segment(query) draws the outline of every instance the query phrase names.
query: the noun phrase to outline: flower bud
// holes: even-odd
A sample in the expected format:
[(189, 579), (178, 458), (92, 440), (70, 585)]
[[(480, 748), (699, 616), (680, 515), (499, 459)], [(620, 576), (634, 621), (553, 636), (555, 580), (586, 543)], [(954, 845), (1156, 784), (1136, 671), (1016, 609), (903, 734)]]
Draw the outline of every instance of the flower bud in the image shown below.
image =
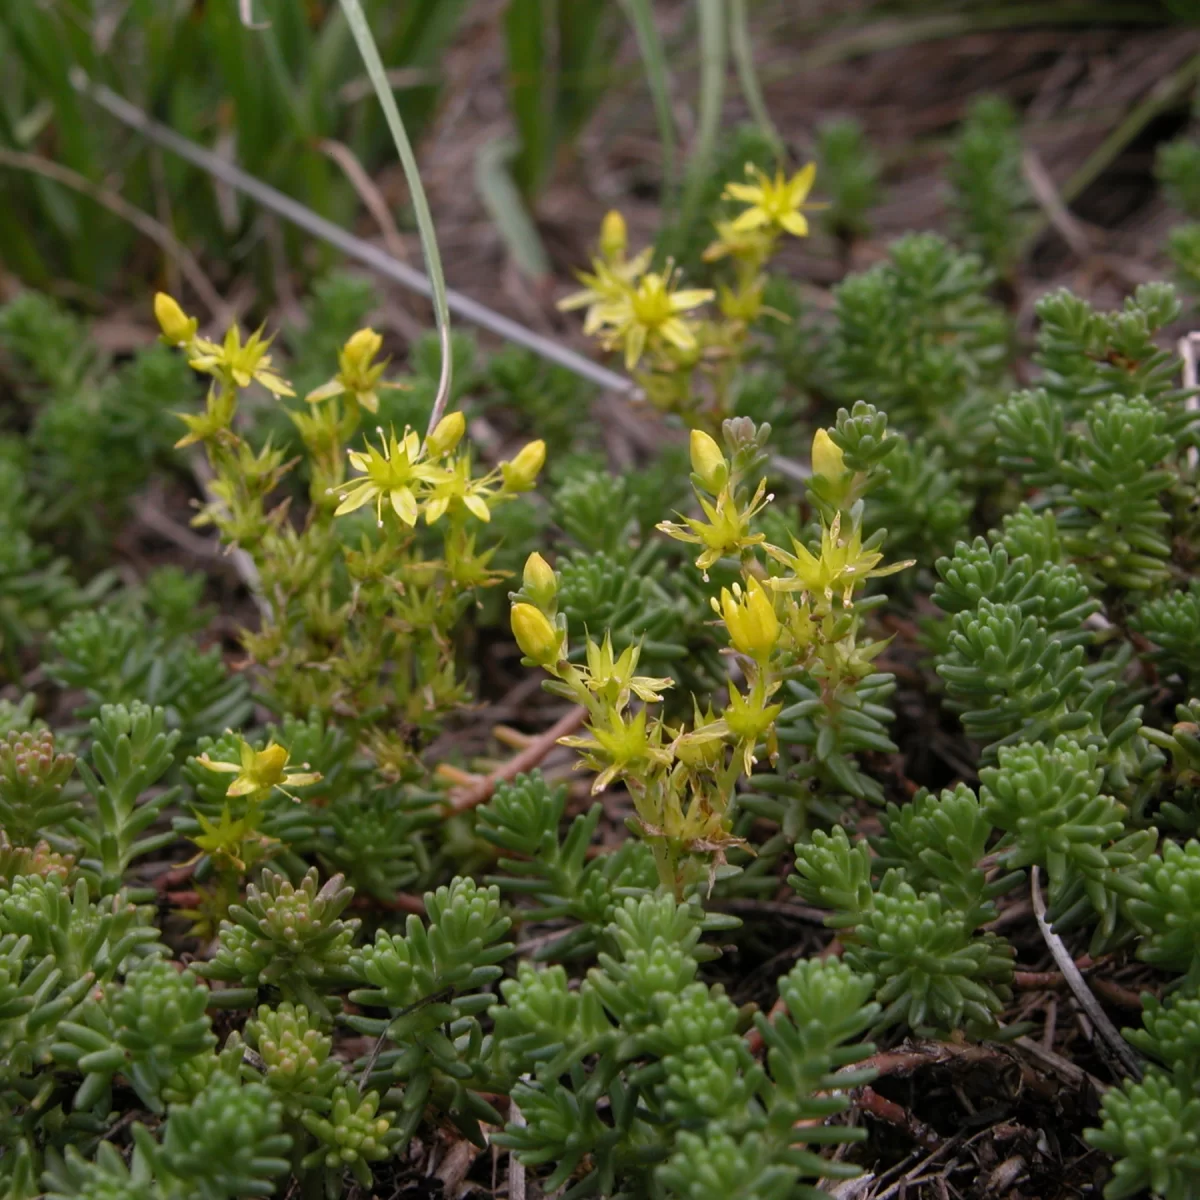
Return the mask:
[(365, 328), (357, 331), (346, 342), (343, 351), (347, 364), (361, 369), (369, 366), (382, 347), (382, 336), (372, 329)]
[(729, 477), (729, 466), (716, 441), (708, 434), (700, 430), (692, 430), (690, 438), (690, 452), (692, 468), (705, 488), (711, 493), (715, 495), (723, 488)]
[(846, 470), (843, 452), (836, 444), (824, 428), (818, 428), (813, 439), (811, 454), (813, 473), (832, 481), (839, 480)]
[(509, 492), (524, 492), (532, 489), (545, 461), (546, 451), (545, 442), (540, 439), (527, 444), (511, 462), (501, 463), (501, 467), (505, 489)]
[(155, 315), (162, 331), (164, 340), (173, 345), (182, 346), (189, 344), (195, 338), (198, 326), (197, 318), (188, 318), (178, 303), (170, 296), (162, 291), (155, 295), (154, 306)]
[(525, 656), (541, 666), (549, 666), (557, 662), (559, 649), (559, 637), (549, 619), (534, 605), (524, 602), (518, 602), (513, 606), (511, 614), (511, 626), (517, 644)]
[(557, 579), (553, 570), (539, 553), (535, 552), (530, 554), (526, 561), (523, 572), (523, 587), (525, 591), (540, 609), (550, 609), (554, 604), (557, 592)]
[(599, 244), (600, 253), (605, 260), (612, 261), (622, 258), (627, 248), (627, 231), (625, 219), (619, 211), (611, 210), (605, 216), (602, 223)]
[(765, 659), (776, 644), (780, 627), (773, 603), (756, 578), (751, 578), (745, 591), (733, 596), (728, 589), (722, 589), (719, 610), (730, 636), (731, 642), (738, 651), (757, 659)]
[(436, 458), (449, 454), (454, 450), (464, 434), (466, 427), (465, 417), (461, 411), (456, 411), (443, 417), (428, 438), (426, 444), (426, 453), (429, 457)]

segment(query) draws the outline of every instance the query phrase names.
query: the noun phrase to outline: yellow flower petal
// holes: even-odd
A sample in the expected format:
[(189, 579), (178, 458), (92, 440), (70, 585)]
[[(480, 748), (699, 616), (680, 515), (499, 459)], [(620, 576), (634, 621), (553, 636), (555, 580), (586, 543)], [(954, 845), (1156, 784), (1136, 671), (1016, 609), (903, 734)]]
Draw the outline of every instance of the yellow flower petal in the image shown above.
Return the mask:
[(779, 218), (779, 222), (783, 229), (797, 237), (807, 236), (810, 228), (804, 215), (798, 212), (789, 212), (784, 214)]
[(399, 518), (407, 525), (414, 526), (418, 518), (418, 506), (411, 489), (405, 487), (394, 489), (390, 493), (390, 499), (393, 509)]
[(629, 331), (626, 337), (625, 352), (625, 361), (627, 370), (633, 370), (637, 365), (645, 348), (646, 336), (646, 330), (644, 326), (634, 325)]
[(814, 183), (817, 169), (815, 161), (807, 164), (796, 173), (789, 182), (789, 197), (794, 206), (799, 206), (807, 197)]
[(754, 206), (741, 214), (732, 222), (732, 229), (736, 232), (744, 232), (762, 227), (770, 223), (770, 216), (762, 209)]
[(335, 512), (334, 516), (340, 516), (355, 511), (368, 503), (379, 494), (377, 487), (370, 483), (361, 483), (342, 495), (341, 502)]
[(762, 190), (759, 185), (755, 185), (731, 182), (726, 185), (724, 194), (727, 198), (734, 199), (749, 204), (757, 204), (762, 197)]
[(290, 786), (297, 787), (309, 786), (322, 780), (322, 774), (314, 772), (309, 773), (301, 772), (289, 773), (285, 776), (284, 782)]
[(320, 386), (310, 391), (305, 398), (307, 402), (315, 404), (342, 394), (346, 390), (343, 384), (339, 379), (335, 378)]
[(694, 334), (686, 322), (677, 318), (673, 318), (662, 324), (659, 332), (664, 339), (682, 350), (689, 350), (694, 349), (697, 343)]
[(712, 289), (683, 289), (672, 294), (670, 302), (673, 310), (677, 312), (683, 312), (699, 306), (713, 299), (714, 293)]
[(468, 493), (464, 498), (464, 503), (467, 509), (482, 522), (490, 522), (491, 512), (487, 505), (479, 495)]

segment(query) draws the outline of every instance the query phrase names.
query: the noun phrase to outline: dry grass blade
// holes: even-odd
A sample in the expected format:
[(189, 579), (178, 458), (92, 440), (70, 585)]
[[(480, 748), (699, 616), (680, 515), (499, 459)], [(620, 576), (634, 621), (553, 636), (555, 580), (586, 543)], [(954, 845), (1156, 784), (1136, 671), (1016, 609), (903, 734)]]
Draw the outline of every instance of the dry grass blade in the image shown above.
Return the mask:
[(654, 7), (650, 0), (621, 0), (633, 27), (657, 118), (663, 161), (664, 192), (670, 194), (674, 187), (676, 174), (676, 137), (671, 105), (669, 78), (665, 51), (654, 18)]
[(438, 387), (428, 423), (428, 432), (432, 433), (444, 414), (451, 394), (453, 370), (453, 359), (450, 335), (450, 315), (447, 292), (433, 220), (412, 147), (402, 120), (374, 39), (359, 0), (341, 0), (341, 5), (383, 111), (408, 183), (426, 265), (441, 349), (441, 366)]
[(342, 170), (379, 228), (388, 252), (398, 260), (405, 261), (407, 257), (402, 238), (385, 199), (376, 184), (362, 166), (352, 150), (342, 142), (331, 139), (325, 139), (318, 142), (318, 148), (335, 162)]
[(1035, 917), (1044, 940), (1073, 994), (1101, 1037), (1101, 1050), (1107, 1049), (1105, 1056), (1117, 1072), (1141, 1081), (1143, 1072), (1141, 1059), (1121, 1035), (1096, 999), (1063, 941), (1051, 928), (1046, 918), (1046, 909), (1040, 886), (1039, 868), (1035, 866), (1031, 869), (1030, 888)]
[[(427, 298), (432, 296), (431, 281), (417, 269), (399, 261), (377, 246), (354, 235), (232, 163), (157, 122), (109, 88), (92, 83), (84, 71), (73, 71), (73, 81), (105, 110), (131, 128), (290, 222), (400, 286)], [(605, 390), (634, 399), (641, 393), (633, 381), (534, 331), (459, 292), (446, 289), (447, 305), (456, 316), (509, 342), (519, 345)]]
[(242, 25), (248, 29), (259, 30), (270, 28), (270, 22), (266, 21), (259, 22), (255, 21), (253, 13), (253, 0), (239, 0), (239, 16)]
[(42, 176), (86, 196), (127, 222), (152, 241), (178, 264), (179, 270), (218, 325), (228, 323), (229, 309), (194, 257), (167, 227), (150, 215), (130, 204), (120, 195), (94, 183), (70, 168), (37, 155), (0, 147), (0, 165)]
[(751, 40), (746, 0), (730, 0), (730, 43), (742, 93), (751, 114), (763, 133), (774, 145), (778, 154), (784, 151), (784, 143), (769, 113), (755, 66), (754, 50)]
[(1086, 259), (1093, 248), (1084, 227), (1067, 209), (1053, 181), (1038, 155), (1032, 149), (1026, 149), (1022, 156), (1022, 171), (1031, 191), (1051, 225), (1079, 258)]

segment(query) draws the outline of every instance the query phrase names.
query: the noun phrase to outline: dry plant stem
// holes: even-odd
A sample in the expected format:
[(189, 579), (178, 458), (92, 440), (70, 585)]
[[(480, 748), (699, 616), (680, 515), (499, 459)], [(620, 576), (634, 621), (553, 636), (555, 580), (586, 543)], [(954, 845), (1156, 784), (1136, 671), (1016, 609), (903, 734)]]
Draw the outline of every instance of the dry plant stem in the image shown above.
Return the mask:
[[(508, 1167), (508, 1200), (526, 1200), (526, 1179), (525, 1168), (518, 1160), (515, 1154), (510, 1152)], [(518, 1128), (525, 1127), (526, 1122), (522, 1113), (515, 1101), (510, 1100), (509, 1109), (509, 1125)]]
[[(1176, 345), (1183, 362), (1183, 386), (1190, 392), (1185, 402), (1186, 408), (1190, 411), (1196, 411), (1200, 404), (1200, 391), (1198, 391), (1197, 354), (1200, 349), (1200, 332), (1193, 331), (1183, 336)], [(1188, 467), (1195, 468), (1200, 455), (1196, 447), (1192, 445), (1187, 452)]]
[(195, 533), (171, 519), (161, 506), (161, 494), (157, 496), (141, 496), (134, 502), (133, 511), (137, 519), (147, 530), (160, 536), (194, 557), (203, 561), (221, 563), (224, 559), (218, 543)]
[(536, 738), (523, 750), (502, 767), (479, 780), (475, 784), (451, 797), (447, 805), (448, 813), (452, 814), (466, 811), (486, 802), (492, 795), (498, 783), (510, 781), (520, 774), (536, 767), (550, 752), (561, 738), (569, 735), (579, 728), (587, 718), (587, 710), (581, 706), (574, 706), (550, 729)]
[(255, 22), (253, 14), (253, 0), (239, 0), (239, 12), (242, 25), (247, 28), (257, 30), (261, 30), (269, 27), (270, 22)]
[[(163, 126), (107, 87), (93, 83), (82, 69), (72, 69), (71, 78), (74, 86), (127, 126), (204, 171), (227, 186), (236, 189), (293, 224), (410, 291), (429, 298), (433, 292), (429, 280), (421, 271), (397, 260), (377, 246), (355, 236), (219, 156)], [(503, 339), (522, 346), (602, 388), (628, 397), (639, 393), (632, 380), (606, 368), (551, 339), (542, 336), (456, 291), (447, 290), (448, 309), (456, 316)]]
[(939, 1148), (943, 1140), (934, 1130), (901, 1105), (875, 1092), (873, 1088), (866, 1086), (855, 1091), (855, 1102), (862, 1111), (901, 1129), (926, 1150), (931, 1150)]
[(854, 1070), (870, 1068), (876, 1071), (877, 1076), (906, 1075), (920, 1068), (954, 1061), (998, 1064), (1011, 1061), (1004, 1053), (986, 1045), (939, 1042), (919, 1042), (909, 1044), (895, 1050), (879, 1052), (860, 1064), (855, 1065)]
[[(1069, 205), (1098, 178), (1154, 119), (1180, 101), (1200, 75), (1200, 55), (1194, 55), (1172, 74), (1162, 79), (1128, 114), (1074, 174), (1059, 189), (1062, 201)], [(1034, 223), (1021, 240), (1020, 253), (1024, 255), (1045, 229), (1048, 219), (1043, 219)]]
[(365, 894), (355, 896), (351, 903), (354, 909), (361, 910), (382, 909), (386, 911), (417, 915), (424, 918), (427, 914), (423, 899), (420, 895), (400, 892), (387, 900)]
[(365, 170), (351, 149), (342, 142), (330, 139), (323, 139), (317, 143), (319, 149), (334, 161), (342, 170), (378, 226), (389, 255), (403, 262), (406, 258), (404, 243), (387, 204), (378, 187)]
[[(128, 127), (201, 169), (226, 186), (233, 188), (394, 283), (429, 299), (433, 291), (425, 274), (372, 244), (353, 235), (231, 163), (148, 117), (143, 111), (103, 85), (94, 84), (82, 69), (72, 68), (71, 79), (74, 86)], [(634, 401), (642, 394), (633, 380), (591, 360), (555, 340), (542, 335), (450, 288), (445, 292), (449, 311), (464, 321), (530, 351), (604, 390)], [(807, 463), (772, 455), (771, 464), (780, 476), (794, 483), (804, 484), (812, 473)]]
[(1035, 151), (1026, 148), (1022, 156), (1022, 171), (1033, 195), (1042, 209), (1048, 222), (1060, 235), (1077, 257), (1085, 260), (1091, 252), (1091, 243), (1083, 226), (1068, 210), (1057, 190), (1051, 177)]
[(1077, 1088), (1083, 1086), (1086, 1081), (1097, 1094), (1102, 1096), (1108, 1089), (1108, 1085), (1057, 1053), (1044, 1047), (1038, 1042), (1024, 1036), (1016, 1039), (1012, 1044), (1025, 1052), (1042, 1066), (1051, 1071), (1070, 1086)]
[(1102, 1039), (1100, 1049), (1108, 1048), (1105, 1056), (1117, 1073), (1141, 1080), (1143, 1072), (1140, 1058), (1115, 1027), (1091, 991), (1062, 940), (1050, 927), (1040, 886), (1040, 870), (1035, 865), (1031, 870), (1030, 886), (1032, 903), (1039, 929), (1045, 942), (1074, 996)]
[(177, 263), (180, 271), (210, 314), (220, 324), (227, 324), (229, 317), (229, 309), (194, 257), (162, 223), (126, 201), (120, 195), (98, 185), (69, 168), (40, 156), (0, 147), (0, 165), (42, 176), (88, 197), (131, 225), (160, 248), (168, 257)]
[[(271, 612), (269, 603), (262, 594), (260, 574), (254, 561), (244, 549), (233, 545), (228, 552), (228, 556), (239, 577), (247, 588), (262, 618), (270, 620)], [(189, 465), (193, 474), (210, 502), (216, 501), (216, 497), (211, 488), (213, 477), (212, 469), (202, 452), (196, 451), (189, 455)]]
[[(934, 1160), (945, 1155), (950, 1149), (958, 1144), (962, 1137), (961, 1133), (944, 1141), (931, 1153), (912, 1166), (904, 1170), (902, 1177), (883, 1190), (874, 1194), (871, 1200), (889, 1200), (898, 1194), (902, 1197), (907, 1194), (908, 1187), (914, 1183)], [(893, 1172), (889, 1171), (879, 1177), (880, 1183)]]

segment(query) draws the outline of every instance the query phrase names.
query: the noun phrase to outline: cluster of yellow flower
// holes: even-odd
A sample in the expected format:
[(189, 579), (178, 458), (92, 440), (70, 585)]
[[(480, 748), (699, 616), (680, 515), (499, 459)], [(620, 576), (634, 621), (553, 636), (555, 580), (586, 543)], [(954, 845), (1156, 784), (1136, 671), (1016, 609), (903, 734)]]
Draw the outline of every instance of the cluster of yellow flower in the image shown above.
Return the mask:
[(701, 546), (695, 565), (703, 572), (720, 560), (738, 562), (742, 579), (710, 599), (739, 669), (726, 686), (728, 698), (721, 710), (694, 708), (693, 722), (674, 725), (649, 711), (673, 680), (637, 675), (638, 647), (631, 646), (615, 659), (610, 639), (586, 641), (584, 664), (571, 661), (567, 620), (557, 609), (557, 577), (541, 555), (530, 555), (511, 612), (512, 631), (528, 663), (543, 668), (554, 680), (546, 686), (587, 708), (586, 735), (562, 740), (581, 751), (581, 764), (597, 772), (596, 791), (619, 778), (632, 796), (640, 829), (652, 847), (663, 883), (681, 893), (703, 868), (718, 871), (730, 846), (740, 844), (732, 831), (737, 782), (753, 770), (762, 746), (772, 760), (776, 752), (776, 722), (783, 707), (776, 697), (785, 679), (803, 672), (820, 681), (830, 703), (868, 673), (885, 643), (860, 640), (860, 614), (855, 610), (854, 595), (870, 580), (902, 569), (907, 563), (880, 566), (882, 553), (862, 541), (861, 507), (852, 503), (865, 482), (860, 473), (847, 469), (842, 453), (825, 430), (818, 431), (813, 448), (814, 471), (837, 511), (823, 528), (819, 553), (814, 554), (795, 538), (791, 553), (767, 543), (765, 535), (753, 529), (753, 518), (771, 499), (762, 480), (750, 494), (736, 455), (731, 460), (709, 434), (693, 429), (690, 448), (695, 492), (703, 516), (657, 526), (671, 538)]
[[(387, 768), (402, 774), (413, 762), (412, 730), (436, 728), (437, 715), (464, 701), (461, 672), (455, 669), (452, 631), (473, 588), (495, 585), (503, 576), (488, 566), (495, 548), (475, 546), (477, 534), (498, 506), (532, 489), (545, 461), (545, 443), (537, 439), (481, 475), (476, 473), (465, 439), (466, 423), (461, 411), (445, 415), (425, 439), (412, 429), (378, 431), (378, 439), (355, 445), (361, 414), (378, 414), (382, 392), (402, 385), (386, 380), (381, 336), (371, 328), (357, 331), (340, 350), (336, 375), (307, 395), (307, 405), (287, 408), (308, 453), (312, 507), (304, 522), (293, 522), (272, 496), (292, 465), (269, 443), (255, 451), (234, 430), (240, 392), (256, 383), (282, 399), (295, 394), (271, 360), (270, 341), (260, 329), (244, 340), (235, 325), (219, 343), (199, 335), (198, 322), (162, 293), (154, 305), (164, 340), (182, 351), (193, 368), (212, 380), (203, 412), (179, 414), (188, 429), (178, 445), (203, 445), (212, 468), (211, 501), (196, 520), (216, 525), (225, 541), (248, 552), (259, 571), (263, 620), (259, 630), (243, 631), (242, 642), (254, 660), (271, 668), (263, 678), (281, 709), (304, 714), (312, 706), (369, 721), (364, 733)], [(430, 559), (413, 535), (420, 518), (442, 532), (442, 554)], [(344, 518), (369, 504), (374, 507), (378, 532), (372, 537), (346, 529)]]
[[(340, 487), (340, 474), (325, 490), (339, 500), (334, 516), (341, 516), (374, 501), (381, 528), (385, 501), (404, 525), (414, 527), (422, 510), (431, 526), (447, 513), (466, 513), (487, 523), (495, 503), (532, 489), (545, 461), (545, 444), (541, 439), (527, 444), (513, 460), (503, 462), (485, 476), (474, 478), (469, 455), (455, 455), (467, 427), (462, 412), (446, 415), (426, 439), (407, 427), (402, 437), (379, 429), (380, 446), (344, 450), (349, 463), (363, 478)], [(232, 325), (221, 345), (199, 336), (197, 319), (188, 317), (171, 297), (159, 292), (154, 306), (165, 341), (185, 351), (190, 367), (214, 379), (204, 414), (178, 414), (189, 429), (177, 446), (199, 443), (235, 444), (232, 421), (238, 391), (256, 382), (280, 398), (294, 396), (293, 388), (275, 371), (261, 328), (243, 343), (238, 328)], [(370, 328), (355, 332), (339, 353), (339, 371), (331, 380), (307, 394), (309, 404), (324, 405), (324, 417), (291, 414), (318, 462), (326, 458), (330, 438), (344, 442), (357, 426), (358, 410), (378, 413), (380, 390), (404, 386), (382, 379), (388, 361), (376, 362), (383, 338)], [(343, 415), (332, 402), (344, 397), (353, 402)]]
[[(727, 184), (723, 197), (747, 206), (736, 218), (715, 223), (717, 237), (704, 254), (707, 261), (729, 260), (733, 268), (733, 283), (721, 283), (717, 289), (680, 287), (680, 273), (670, 262), (660, 271), (650, 270), (654, 252), (647, 248), (630, 257), (625, 219), (615, 210), (605, 216), (592, 269), (578, 274), (584, 288), (560, 301), (562, 311), (586, 309), (583, 330), (609, 350), (622, 351), (627, 370), (635, 371), (648, 397), (662, 409), (680, 413), (696, 424), (718, 425), (729, 413), (731, 372), (745, 352), (749, 328), (764, 312), (765, 269), (784, 233), (801, 238), (809, 232), (804, 210), (817, 207), (807, 201), (815, 176), (814, 163), (789, 176), (780, 170), (772, 176), (748, 164), (748, 182)], [(707, 319), (696, 311), (716, 298), (720, 317)], [(697, 371), (703, 372), (709, 387), (698, 387)]]

